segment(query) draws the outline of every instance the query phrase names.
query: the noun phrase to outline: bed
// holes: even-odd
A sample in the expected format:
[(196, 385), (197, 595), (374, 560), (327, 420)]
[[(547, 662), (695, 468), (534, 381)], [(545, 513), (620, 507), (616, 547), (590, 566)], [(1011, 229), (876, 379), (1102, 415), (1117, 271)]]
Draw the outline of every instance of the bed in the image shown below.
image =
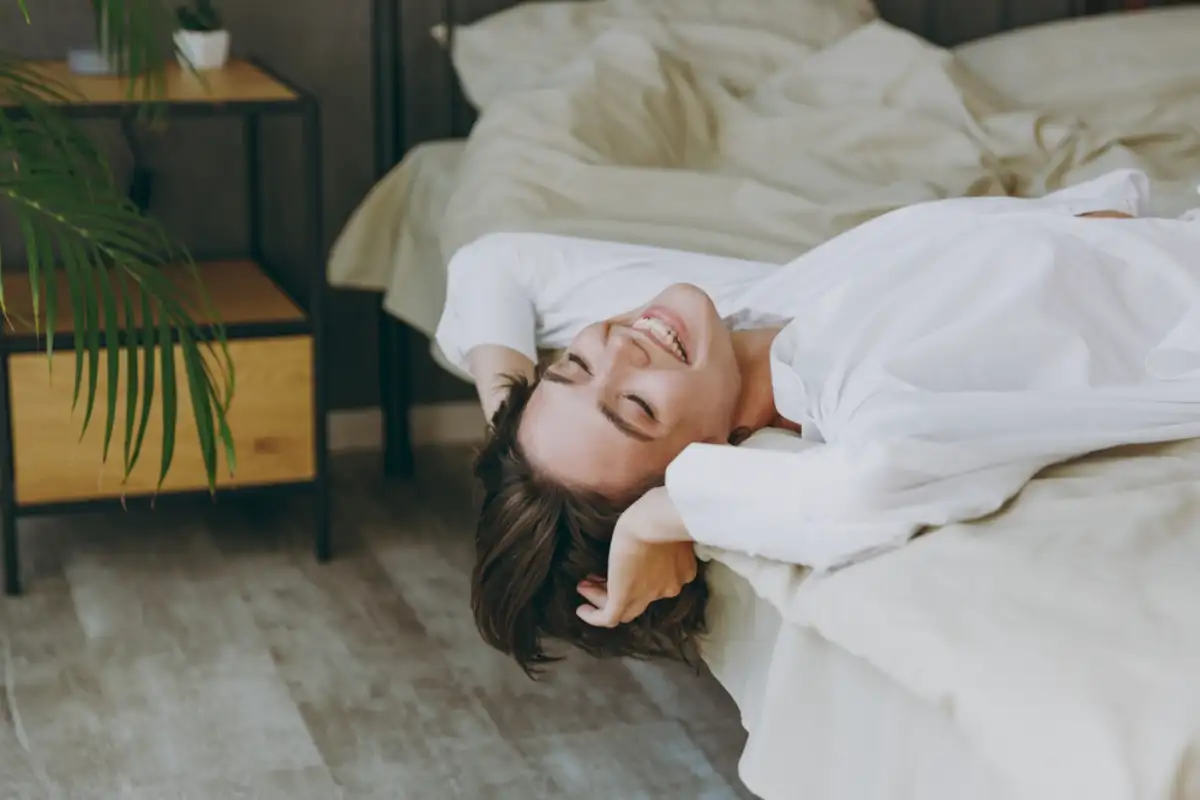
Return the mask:
[[(1200, 606), (1190, 575), (1200, 566), (1200, 546), (1188, 532), (1200, 518), (1200, 447), (1186, 443), (1098, 455), (1051, 470), (1033, 482), (1009, 511), (978, 523), (943, 529), (890, 558), (813, 580), (804, 569), (711, 551), (714, 598), (705, 661), (737, 702), (750, 737), (739, 767), (745, 784), (760, 797), (901, 798), (1200, 798), (1200, 692), (1186, 676), (1200, 674), (1200, 626), (1163, 609)], [(821, 108), (825, 85), (877, 118), (879, 105), (967, 128), (1005, 168), (1000, 170), (967, 147), (958, 163), (910, 161), (827, 178), (798, 204), (786, 176), (764, 175), (748, 190), (744, 177), (763, 163), (749, 159), (729, 187), (741, 205), (709, 207), (699, 219), (675, 200), (712, 191), (670, 160), (695, 158), (645, 149), (623, 153), (621, 166), (661, 171), (669, 180), (648, 187), (663, 214), (633, 219), (618, 213), (632, 186), (618, 170), (602, 199), (580, 194), (579, 177), (560, 161), (539, 162), (535, 149), (558, 152), (522, 122), (570, 103), (532, 109), (503, 96), (515, 82), (538, 95), (536, 82), (554, 70), (542, 63), (508, 76), (486, 68), (490, 39), (466, 24), (497, 8), (495, 3), (469, 10), (400, 0), (377, 0), (380, 183), (340, 236), (329, 274), (333, 284), (382, 292), (381, 350), (389, 468), (409, 469), (405, 356), (411, 331), (432, 332), (444, 297), (444, 263), (457, 246), (496, 227), (609, 237), (781, 261), (885, 208), (949, 193), (1036, 193), (1116, 166), (1137, 165), (1155, 178), (1159, 213), (1173, 215), (1195, 204), (1200, 174), (1200, 8), (1183, 8), (1043, 23), (1110, 10), (1094, 3), (1011, 1), (963, 5), (931, 1), (879, 3), (886, 24), (836, 37), (852, 46), (779, 94)], [(865, 52), (900, 59), (919, 80), (880, 87), (846, 80)], [(1095, 665), (1063, 685), (1012, 682), (1052, 655)], [(817, 133), (855, 130), (865, 162), (875, 139), (838, 106)], [(1048, 612), (1061, 598), (1037, 596), (1057, 580), (1061, 590), (1096, 599), (1066, 616)], [(1109, 584), (1131, 574), (1154, 586), (1130, 609)], [(617, 39), (597, 57), (624, 64), (658, 56)], [(576, 161), (599, 160), (628, 132), (618, 129), (574, 152)], [(1154, 682), (1133, 680), (1141, 667), (1122, 647), (1170, 665)], [(404, 75), (443, 90), (440, 101), (403, 99)], [(484, 59), (460, 87), (445, 51), (451, 46), (468, 74), (472, 57)], [(570, 78), (586, 89), (598, 74), (629, 87), (593, 64)], [(746, 225), (698, 225), (750, 207)], [(495, 106), (469, 141), (475, 105)], [(406, 150), (400, 131), (416, 129), (428, 141)], [(803, 163), (809, 177), (830, 163), (828, 152)], [(951, 104), (930, 101), (929, 87), (954, 90)], [(549, 187), (558, 212), (549, 215), (538, 188)], [(971, 586), (945, 577), (959, 572), (981, 576)], [(904, 39), (901, 28), (953, 52)], [(958, 139), (943, 139), (935, 149), (946, 153)], [(911, 164), (931, 180), (913, 180)], [(1131, 634), (1150, 626), (1156, 638)]]

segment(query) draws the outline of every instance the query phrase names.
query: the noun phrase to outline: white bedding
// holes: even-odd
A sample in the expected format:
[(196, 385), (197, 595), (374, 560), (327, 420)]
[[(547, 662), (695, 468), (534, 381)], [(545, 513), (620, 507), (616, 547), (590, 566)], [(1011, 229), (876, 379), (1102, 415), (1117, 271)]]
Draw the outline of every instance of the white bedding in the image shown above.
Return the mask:
[(1195, 45), (1200, 34), (1200, 6), (1157, 7), (1134, 13), (1119, 13), (1069, 19), (1011, 31), (967, 43), (954, 49), (959, 60), (1005, 97), (1023, 106), (1097, 111), (1105, 108), (1110, 100), (1117, 105), (1144, 93), (1161, 97), (1174, 86), (1186, 91), (1200, 80), (1200, 49)]
[[(677, 30), (661, 18), (655, 28), (562, 23), (571, 34), (573, 61), (551, 60), (526, 90), (491, 93), (469, 142), (421, 145), (367, 197), (333, 247), (327, 271), (332, 285), (384, 290), (387, 310), (430, 334), (444, 297), (445, 263), (461, 245), (493, 231), (543, 231), (782, 262), (873, 216), (910, 202), (967, 194), (1040, 194), (1121, 167), (1140, 167), (1155, 181), (1156, 214), (1174, 216), (1196, 204), (1200, 172), (1200, 48), (1189, 73), (1183, 44), (1167, 49), (1172, 73), (1125, 58), (1140, 81), (1099, 97), (1093, 85), (1078, 87), (1083, 99), (1069, 110), (1017, 109), (1011, 100), (962, 66), (953, 55), (877, 19), (855, 28), (849, 24), (870, 14), (865, 3), (844, 1), (816, 17), (824, 50), (780, 23), (778, 33), (757, 25), (708, 23)], [(1050, 46), (1033, 29), (1028, 45), (1013, 35), (962, 48), (979, 69), (1032, 60)], [(487, 62), (486, 36), (460, 68), (497, 72), (514, 56), (495, 51)], [(1025, 74), (1012, 66), (998, 85), (1007, 90)], [(672, 36), (706, 46), (680, 47)], [(767, 4), (785, 17), (787, 3)], [(1048, 75), (1043, 83), (1068, 90)], [(471, 25), (458, 38), (471, 43)], [(1143, 51), (1155, 36), (1139, 38)], [(721, 8), (718, 0), (697, 7)]]
[[(943, 531), (911, 546), (902, 563), (878, 562), (876, 575), (854, 570), (810, 583), (807, 569), (711, 550), (712, 639), (704, 659), (740, 708), (749, 736), (739, 772), (749, 789), (769, 800), (828, 798), (846, 800), (1012, 800), (1016, 798), (1168, 798), (1186, 800), (1200, 796), (1197, 668), (1197, 521), (1200, 517), (1200, 443), (1133, 448), (1097, 455), (1052, 469), (1033, 481), (1013, 510), (989, 521)], [(986, 733), (989, 718), (1008, 728), (1011, 741)], [(1034, 667), (1057, 679), (1038, 688)], [(1010, 549), (1005, 539), (1014, 532), (1019, 542)]]
[[(877, 19), (821, 50), (796, 49), (793, 59), (763, 65), (752, 90), (730, 90), (722, 70), (732, 57), (727, 49), (716, 64), (697, 56), (687, 62), (636, 30), (608, 30), (539, 88), (502, 95), (486, 107), (467, 145), (458, 183), (438, 233), (445, 256), (489, 231), (540, 231), (660, 245), (779, 262), (883, 211), (918, 201), (968, 194), (1039, 194), (1121, 167), (1137, 167), (1161, 182), (1156, 196), (1179, 203), (1172, 180), (1193, 188), (1200, 171), (1200, 92), (1148, 85), (1120, 97), (1109, 96), (1086, 116), (1013, 108), (946, 52)], [(753, 49), (757, 40), (740, 29), (728, 44)], [(763, 33), (756, 44), (766, 50), (775, 45)], [(1161, 213), (1179, 213), (1183, 207), (1154, 209)]]
[[(447, 271), (438, 240), (439, 225), (455, 187), (465, 142), (456, 140), (423, 143), (410, 151), (402, 162), (377, 184), (351, 217), (332, 249), (327, 277), (333, 286), (382, 292), (385, 311), (432, 337), (446, 301)], [(430, 350), (440, 367), (465, 379), (470, 378), (443, 358), (435, 345)]]
[[(923, 703), (941, 710), (987, 766), (1009, 785), (1012, 798), (1114, 800), (1181, 800), (1200, 796), (1200, 536), (1200, 441), (1107, 452), (1051, 469), (1030, 483), (1008, 510), (984, 521), (941, 529), (896, 552), (831, 575), (806, 577), (802, 569), (727, 553), (710, 553), (740, 574), (793, 625), (813, 631), (835, 646), (862, 659)], [(781, 741), (776, 756), (787, 759), (790, 749)]]
[[(748, 737), (739, 762), (739, 776), (756, 796), (774, 800), (1013, 800), (1010, 791), (991, 766), (982, 760), (953, 719), (952, 711), (914, 696), (873, 665), (835, 645), (811, 629), (784, 621), (776, 606), (756, 594), (750, 580), (717, 560), (708, 571), (712, 597), (708, 612), (711, 633), (703, 653), (707, 665), (738, 705)], [(798, 569), (792, 574), (766, 576), (800, 581)]]

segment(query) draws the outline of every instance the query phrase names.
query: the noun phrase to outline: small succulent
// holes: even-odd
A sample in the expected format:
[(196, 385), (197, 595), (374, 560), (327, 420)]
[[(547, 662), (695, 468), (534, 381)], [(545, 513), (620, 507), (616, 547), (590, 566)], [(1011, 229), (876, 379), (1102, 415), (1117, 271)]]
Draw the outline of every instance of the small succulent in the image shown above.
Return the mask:
[(211, 0), (193, 0), (190, 4), (178, 7), (176, 11), (176, 15), (179, 28), (186, 31), (199, 32), (209, 32), (221, 30), (223, 26), (223, 21), (220, 14), (213, 5)]

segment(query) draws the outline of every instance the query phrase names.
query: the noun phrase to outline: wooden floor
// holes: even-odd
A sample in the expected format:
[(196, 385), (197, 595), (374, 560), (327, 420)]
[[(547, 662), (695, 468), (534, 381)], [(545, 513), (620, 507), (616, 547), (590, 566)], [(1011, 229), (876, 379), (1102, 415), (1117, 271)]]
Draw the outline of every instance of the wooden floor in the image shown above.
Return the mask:
[(151, 511), (89, 515), (22, 522), (28, 592), (0, 603), (0, 640), (4, 687), (0, 700), (0, 792), (5, 800), (54, 798), (163, 800), (245, 798), (264, 800), (532, 798), (750, 798), (736, 779), (736, 762), (744, 740), (735, 707), (711, 677), (673, 666), (571, 659), (538, 685), (480, 643), (467, 606), (471, 505), (463, 452), (438, 450), (421, 454), (423, 475), (416, 486), (383, 486), (374, 459), (337, 461), (336, 534), (342, 550), (335, 562), (319, 567), (311, 560), (304, 500), (212, 505), (206, 501)]

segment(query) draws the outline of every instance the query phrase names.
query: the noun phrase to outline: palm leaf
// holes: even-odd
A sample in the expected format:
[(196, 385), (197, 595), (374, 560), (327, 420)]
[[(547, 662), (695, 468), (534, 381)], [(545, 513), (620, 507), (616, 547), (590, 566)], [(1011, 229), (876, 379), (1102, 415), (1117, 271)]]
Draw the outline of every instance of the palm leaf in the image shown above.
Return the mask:
[[(160, 489), (176, 453), (178, 358), (189, 392), (209, 487), (214, 488), (221, 459), (232, 473), (234, 462), (233, 441), (226, 417), (234, 387), (233, 367), (224, 330), (200, 282), (200, 275), (186, 250), (175, 243), (157, 223), (143, 215), (119, 190), (104, 157), (60, 109), (74, 98), (72, 88), (51, 78), (37, 66), (0, 52), (0, 193), (16, 216), (24, 243), (33, 301), (33, 329), (44, 336), (47, 355), (53, 354), (55, 326), (64, 311), (58, 287), (62, 279), (69, 298), (74, 356), (74, 399), (83, 403), (81, 437), (96, 416), (104, 426), (102, 460), (106, 460), (118, 428), (123, 426), (122, 461), (126, 479), (138, 463), (158, 385), (163, 434), (158, 483)], [(161, 44), (172, 25), (171, 12), (157, 0), (106, 0), (93, 4), (99, 33), (134, 98), (151, 105), (165, 92), (165, 62), (172, 52)], [(169, 265), (186, 265), (191, 271), (191, 287), (170, 280), (162, 269)], [(0, 280), (0, 313), (9, 314)], [(122, 375), (126, 386), (123, 398), (117, 396)], [(21, 13), (29, 20), (24, 0), (17, 0)], [(122, 399), (126, 407), (122, 420), (116, 412)], [(106, 366), (101, 394), (101, 360)]]
[(161, 43), (171, 41), (171, 32), (175, 26), (174, 13), (160, 0), (91, 0), (96, 17), (97, 35), (110, 60), (122, 75), (128, 77), (127, 90), (131, 97), (151, 101), (161, 98), (165, 90), (166, 82), (163, 63), (172, 50)]

